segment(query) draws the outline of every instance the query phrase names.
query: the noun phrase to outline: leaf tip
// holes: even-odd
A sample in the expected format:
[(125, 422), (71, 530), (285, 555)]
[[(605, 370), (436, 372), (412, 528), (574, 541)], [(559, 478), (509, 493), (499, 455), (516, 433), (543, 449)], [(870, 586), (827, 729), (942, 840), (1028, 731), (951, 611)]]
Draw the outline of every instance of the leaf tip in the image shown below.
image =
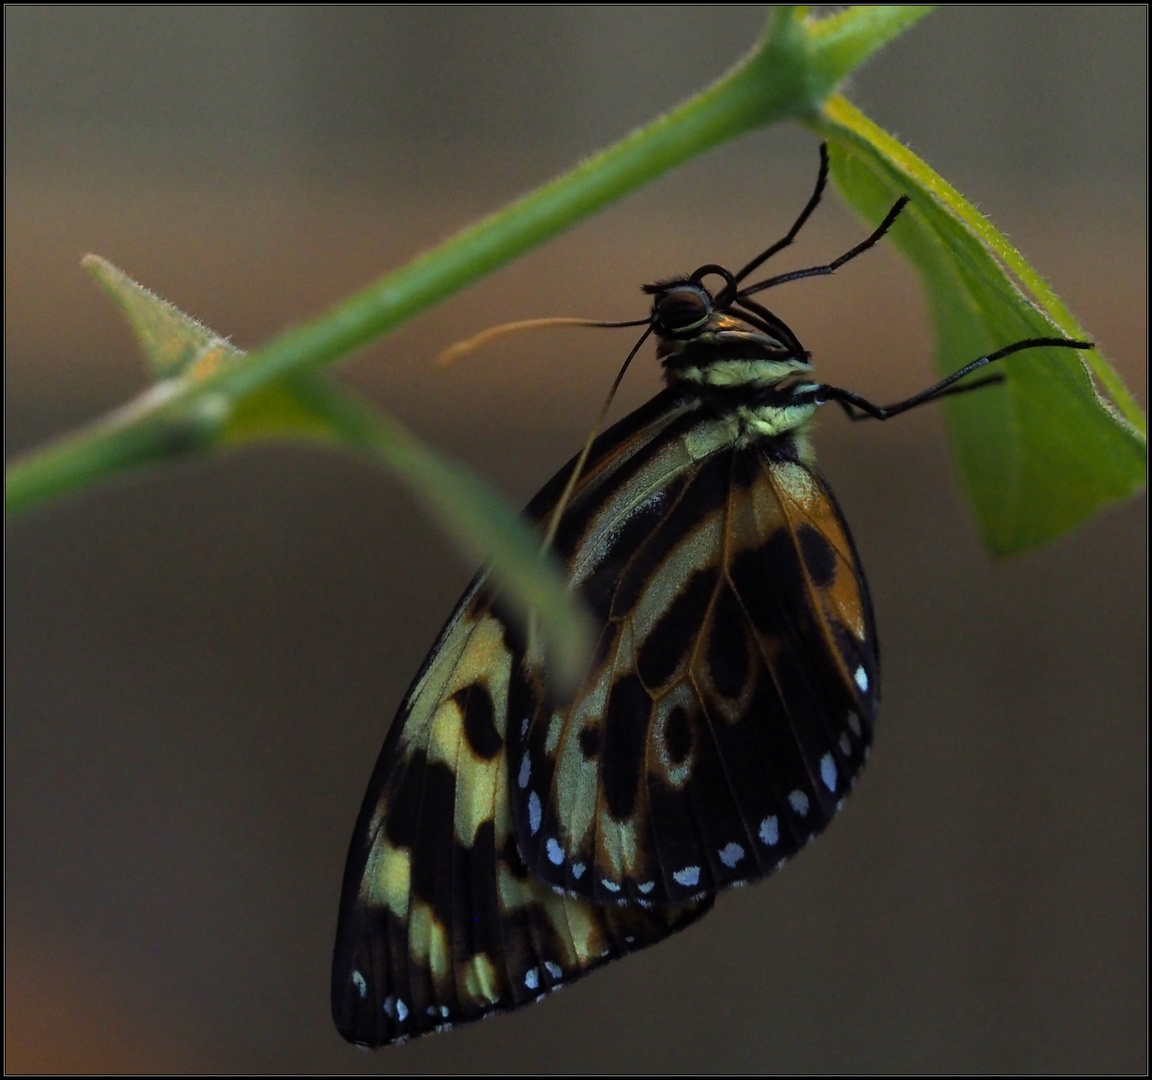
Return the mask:
[(164, 378), (185, 373), (206, 350), (233, 349), (227, 342), (208, 327), (136, 281), (103, 257), (90, 253), (82, 258), (80, 264), (121, 308), (155, 377)]

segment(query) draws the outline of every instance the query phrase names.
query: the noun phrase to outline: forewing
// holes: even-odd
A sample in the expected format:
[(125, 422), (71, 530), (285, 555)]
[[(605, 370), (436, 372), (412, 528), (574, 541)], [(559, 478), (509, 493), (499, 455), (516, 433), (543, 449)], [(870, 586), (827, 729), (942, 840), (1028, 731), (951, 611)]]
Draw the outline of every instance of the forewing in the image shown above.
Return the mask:
[(578, 897), (560, 895), (528, 872), (517, 850), (512, 824), (506, 744), (507, 692), (516, 647), (479, 578), (461, 601), (404, 702), (381, 752), (362, 808), (347, 861), (333, 967), (332, 1004), (337, 1027), (347, 1040), (374, 1047), (523, 1005), (613, 959), (662, 940), (706, 912), (711, 899), (660, 910), (597, 905)]
[(568, 892), (601, 901), (673, 904), (767, 874), (828, 824), (867, 755), (877, 701), (878, 669), (873, 623), (866, 587), (847, 528), (827, 487), (816, 473), (777, 443), (741, 447), (721, 419), (698, 418), (679, 432), (683, 465), (665, 474), (661, 498), (627, 478), (613, 477), (609, 497), (584, 489), (594, 505), (616, 505), (614, 528), (597, 532), (574, 515), (576, 577), (602, 628), (593, 668), (574, 701), (556, 704), (530, 667), (514, 666), (508, 706), (522, 726), (509, 742), (514, 820), (521, 852), (532, 873)]

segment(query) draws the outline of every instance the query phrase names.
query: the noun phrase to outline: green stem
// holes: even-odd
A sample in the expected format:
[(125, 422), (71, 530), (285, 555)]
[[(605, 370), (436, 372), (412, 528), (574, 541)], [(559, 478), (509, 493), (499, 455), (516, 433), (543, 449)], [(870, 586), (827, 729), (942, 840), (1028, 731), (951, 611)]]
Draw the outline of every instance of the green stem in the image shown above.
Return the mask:
[(214, 439), (215, 417), (208, 424), (191, 422), (171, 412), (166, 404), (175, 397), (175, 379), (154, 385), (123, 408), (82, 429), (14, 462), (6, 471), (5, 500), (7, 514), (19, 514), (39, 504), (88, 487), (132, 468), (158, 462), (210, 445)]
[[(790, 38), (795, 23), (777, 12), (765, 41), (738, 66), (705, 91), (558, 178), (491, 215), (348, 299), (324, 318), (286, 334), (256, 352), (225, 376), (230, 390), (242, 394), (283, 371), (316, 366), (353, 351), (454, 292), (466, 286), (681, 163), (754, 126), (808, 113), (812, 107), (794, 45), (781, 49), (779, 38)], [(770, 63), (782, 53), (792, 61)]]
[[(781, 6), (772, 11), (764, 38), (744, 61), (702, 93), (561, 177), (485, 219), (359, 293), (310, 324), (285, 333), (262, 348), (204, 377), (176, 379), (159, 415), (141, 413), (128, 423), (114, 417), (12, 464), (7, 475), (6, 507), (13, 513), (141, 462), (167, 456), (172, 439), (161, 432), (153, 441), (135, 425), (191, 425), (198, 430), (209, 415), (218, 415), (221, 425), (239, 400), (287, 374), (311, 371), (359, 347), (668, 170), (727, 139), (764, 124), (788, 118), (811, 117), (841, 79), (866, 58), (929, 11), (928, 7), (891, 6), (855, 7), (823, 22), (802, 19), (803, 10)], [(199, 405), (211, 394), (214, 407), (206, 412)]]

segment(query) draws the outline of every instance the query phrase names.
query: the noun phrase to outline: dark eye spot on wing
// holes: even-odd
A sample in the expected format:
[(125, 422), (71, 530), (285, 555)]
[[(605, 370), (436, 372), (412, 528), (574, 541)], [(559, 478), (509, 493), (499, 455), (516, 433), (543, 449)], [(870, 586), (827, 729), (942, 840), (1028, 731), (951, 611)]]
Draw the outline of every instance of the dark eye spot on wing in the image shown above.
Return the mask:
[(639, 678), (632, 673), (615, 682), (610, 694), (605, 720), (604, 749), (602, 757), (602, 781), (609, 812), (618, 822), (630, 818), (634, 808), (649, 717), (650, 699)]
[(473, 753), (482, 760), (491, 760), (500, 752), (503, 742), (495, 726), (493, 701), (488, 690), (482, 683), (475, 682), (455, 693), (453, 699), (463, 716), (463, 730), (469, 746)]
[(835, 551), (825, 536), (810, 524), (805, 523), (801, 525), (797, 532), (802, 558), (814, 585), (820, 588), (824, 588), (830, 585), (835, 577), (836, 561)]

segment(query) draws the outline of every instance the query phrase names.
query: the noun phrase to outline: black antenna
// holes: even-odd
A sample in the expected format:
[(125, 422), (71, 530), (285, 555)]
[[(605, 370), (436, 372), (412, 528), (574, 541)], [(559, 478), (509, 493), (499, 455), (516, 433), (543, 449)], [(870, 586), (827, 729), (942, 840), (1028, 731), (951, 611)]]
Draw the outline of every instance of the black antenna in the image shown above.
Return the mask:
[(874, 246), (887, 232), (909, 201), (908, 196), (903, 196), (895, 203), (877, 229), (864, 240), (832, 262), (774, 276), (739, 290), (739, 284), (771, 257), (792, 244), (800, 231), (821, 201), (827, 185), (830, 162), (827, 143), (822, 142), (819, 149), (820, 163), (816, 185), (807, 203), (786, 234), (758, 255), (735, 274), (716, 264), (708, 264), (697, 269), (691, 278), (698, 281), (708, 274), (715, 274), (725, 279), (725, 285), (713, 300), (714, 307), (720, 311), (735, 303), (775, 326), (782, 325), (776, 317), (766, 317), (766, 309), (758, 305), (745, 303), (748, 297), (784, 283), (809, 277), (830, 275), (846, 263)]
[(823, 141), (819, 147), (820, 165), (816, 186), (806, 205), (786, 235), (772, 245), (742, 268), (734, 277), (737, 284), (744, 279), (772, 256), (792, 244), (799, 232), (821, 200), (826, 187), (829, 171), (829, 159), (827, 143)]
[(863, 241), (830, 263), (790, 272), (769, 278), (743, 289), (737, 294), (736, 303), (742, 302), (746, 297), (784, 283), (809, 277), (830, 275), (843, 265), (874, 246), (888, 231), (906, 205), (910, 201), (908, 196), (901, 196), (889, 211), (885, 218), (873, 233)]

